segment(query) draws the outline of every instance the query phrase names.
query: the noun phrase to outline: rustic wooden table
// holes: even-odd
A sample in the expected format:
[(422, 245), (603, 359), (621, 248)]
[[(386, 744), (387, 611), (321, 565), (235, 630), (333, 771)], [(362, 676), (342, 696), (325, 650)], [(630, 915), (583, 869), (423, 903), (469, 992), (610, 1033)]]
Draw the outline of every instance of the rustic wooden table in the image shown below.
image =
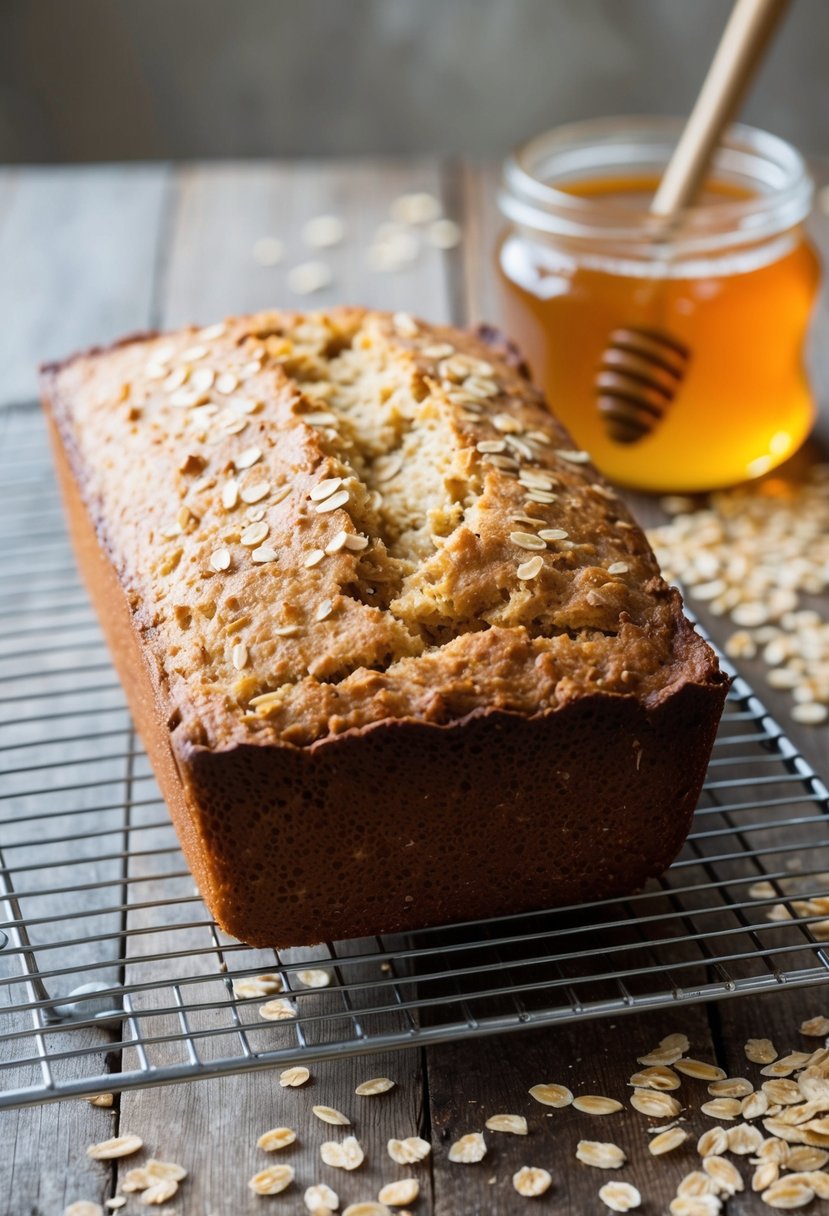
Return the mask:
[[(234, 163), (5, 170), (0, 177), (0, 405), (33, 398), (36, 362), (131, 331), (199, 321), (269, 305), (320, 306), (346, 300), (461, 323), (498, 318), (492, 256), (497, 225), (494, 169), (425, 159), (400, 163)], [(583, 1092), (623, 1094), (634, 1060), (667, 1033), (684, 1029), (697, 1056), (717, 1061), (733, 1076), (744, 1072), (743, 1044), (748, 1037), (773, 1037), (783, 1049), (799, 1045), (797, 1029), (803, 1017), (829, 1010), (825, 992), (782, 991), (770, 997), (583, 1024), (496, 1039), (406, 1051), (368, 1061), (326, 1063), (315, 1068), (315, 1101), (350, 1108), (354, 1084), (368, 1075), (389, 1074), (400, 1083), (388, 1099), (372, 1102), (360, 1129), (361, 1140), (378, 1148), (342, 1193), (372, 1199), (389, 1176), (380, 1148), (388, 1138), (418, 1131), (436, 1146), (427, 1169), (418, 1168), (423, 1190), (415, 1211), (443, 1216), (524, 1212), (526, 1203), (509, 1184), (513, 1171), (527, 1163), (547, 1166), (556, 1185), (540, 1203), (546, 1212), (579, 1214), (604, 1210), (596, 1195), (604, 1177), (573, 1161), (576, 1138), (623, 1139), (632, 1154), (628, 1172), (644, 1195), (642, 1213), (665, 1212), (679, 1178), (697, 1164), (693, 1143), (663, 1159), (649, 1157), (640, 1115), (628, 1110), (610, 1127), (571, 1110), (565, 1136), (558, 1122), (536, 1117), (532, 1138), (498, 1136), (487, 1161), (477, 1169), (449, 1164), (444, 1146), (496, 1111), (528, 1113), (527, 1088), (538, 1081), (580, 1079)], [(266, 1072), (125, 1094), (111, 1113), (76, 1100), (8, 1113), (0, 1121), (0, 1211), (58, 1216), (69, 1201), (110, 1197), (129, 1162), (96, 1163), (85, 1157), (85, 1145), (114, 1134), (113, 1128), (138, 1132), (159, 1155), (187, 1164), (191, 1177), (169, 1211), (196, 1216), (303, 1210), (297, 1190), (274, 1201), (253, 1197), (244, 1183), (258, 1165), (254, 1142), (262, 1130), (283, 1122), (298, 1128), (299, 1143), (291, 1158), (300, 1178), (316, 1178), (320, 1127), (297, 1091), (281, 1091)], [(433, 191), (465, 229), (461, 247), (446, 253), (430, 250), (399, 275), (368, 270), (364, 251), (393, 198), (407, 190)], [(285, 268), (304, 258), (298, 235), (304, 217), (329, 212), (345, 216), (350, 239), (325, 253), (334, 273), (332, 286), (304, 300), (289, 294)], [(829, 773), (828, 732), (789, 724), (786, 697), (766, 688), (759, 665), (746, 664), (746, 673), (819, 772)], [(829, 401), (829, 359), (820, 348), (829, 327), (823, 304), (817, 319), (813, 371), (822, 400)], [(284, 264), (265, 269), (251, 258), (256, 238), (279, 234), (290, 252)], [(733, 1197), (727, 1211), (740, 1216), (769, 1210), (751, 1193)], [(817, 214), (813, 233), (829, 259), (829, 220)], [(657, 504), (637, 498), (634, 508), (648, 524), (661, 517)], [(724, 639), (723, 625), (706, 619), (714, 638)], [(817, 166), (819, 180), (829, 180), (827, 168)]]

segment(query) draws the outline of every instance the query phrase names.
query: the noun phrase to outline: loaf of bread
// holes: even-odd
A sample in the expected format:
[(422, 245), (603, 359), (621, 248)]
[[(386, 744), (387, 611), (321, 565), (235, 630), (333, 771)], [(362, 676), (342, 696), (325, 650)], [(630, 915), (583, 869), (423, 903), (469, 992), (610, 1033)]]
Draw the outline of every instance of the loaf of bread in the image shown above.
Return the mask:
[(394, 315), (345, 308), (322, 314), (264, 313), (197, 330), (138, 337), (43, 368), (43, 394), (76, 551), (133, 713), (202, 896), (222, 929), (251, 945), (281, 947), (405, 930), (629, 893), (671, 864), (687, 833), (728, 686), (711, 651), (683, 616), (678, 593), (666, 585), (641, 530), (553, 417), (503, 342)]

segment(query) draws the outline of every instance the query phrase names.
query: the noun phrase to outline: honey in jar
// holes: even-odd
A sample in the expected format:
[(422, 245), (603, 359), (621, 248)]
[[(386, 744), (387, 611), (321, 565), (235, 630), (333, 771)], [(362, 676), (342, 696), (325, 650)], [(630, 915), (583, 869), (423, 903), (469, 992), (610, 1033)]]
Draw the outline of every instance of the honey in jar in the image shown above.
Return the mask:
[[(780, 138), (743, 126), (732, 127), (715, 157), (710, 180), (697, 202), (665, 234), (646, 210), (680, 132), (673, 120), (605, 120), (575, 124), (530, 141), (507, 162), (500, 203), (510, 223), (497, 252), (506, 328), (524, 350), (534, 376), (558, 416), (606, 475), (624, 485), (655, 491), (703, 491), (762, 475), (792, 454), (808, 435), (816, 412), (803, 364), (803, 348), (819, 275), (817, 258), (801, 227), (811, 205), (813, 186), (800, 155)], [(613, 332), (621, 326), (665, 333), (688, 349), (689, 357), (675, 394), (640, 439), (625, 444), (613, 438), (597, 406), (596, 376)]]

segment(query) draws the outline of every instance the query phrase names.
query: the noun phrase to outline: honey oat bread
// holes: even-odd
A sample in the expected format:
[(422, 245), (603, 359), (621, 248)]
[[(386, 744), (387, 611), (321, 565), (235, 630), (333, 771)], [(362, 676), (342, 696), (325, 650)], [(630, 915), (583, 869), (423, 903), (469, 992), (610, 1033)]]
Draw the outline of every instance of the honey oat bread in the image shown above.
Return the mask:
[(665, 584), (643, 534), (554, 418), (509, 351), (468, 333), (375, 312), (345, 309), (320, 314), (262, 313), (199, 330), (139, 337), (44, 368), (42, 383), (74, 544), (135, 718), (201, 893), (222, 929), (255, 946), (286, 946), (400, 930), (627, 893), (665, 869), (683, 845), (728, 685), (711, 651), (683, 617), (679, 595)]

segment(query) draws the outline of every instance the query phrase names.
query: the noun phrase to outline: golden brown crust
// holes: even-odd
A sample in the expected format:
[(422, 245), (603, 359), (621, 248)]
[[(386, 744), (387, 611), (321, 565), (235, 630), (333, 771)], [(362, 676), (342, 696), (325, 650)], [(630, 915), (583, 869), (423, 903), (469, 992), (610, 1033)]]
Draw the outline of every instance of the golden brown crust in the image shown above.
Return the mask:
[[(678, 594), (665, 585), (643, 534), (549, 413), (510, 353), (459, 331), (353, 309), (318, 315), (260, 314), (205, 331), (142, 337), (44, 369), (43, 386), (76, 547), (188, 857), (212, 911), (228, 930), (256, 944), (297, 944), (335, 934), (388, 930), (478, 913), (488, 897), (491, 912), (629, 889), (670, 863), (686, 831), (726, 689), (712, 654), (683, 618)], [(530, 842), (563, 843), (576, 818), (611, 822), (610, 853), (593, 857), (593, 881), (577, 861), (547, 858), (533, 896), (474, 896), (462, 865), (438, 898), (422, 871), (433, 850), (423, 841), (412, 895), (407, 848), (384, 823), (415, 818), (446, 848), (452, 826), (475, 815), (491, 848), (516, 862)], [(313, 832), (353, 817), (355, 800), (384, 784), (374, 765), (391, 756), (401, 790), (330, 847), (340, 860), (326, 877), (329, 901), (297, 900), (289, 881), (279, 896), (262, 883), (261, 848), (316, 853)], [(371, 871), (382, 854), (404, 865), (385, 902), (349, 907), (345, 875)], [(595, 719), (600, 739), (584, 733), (581, 775), (556, 786), (560, 748)], [(512, 782), (512, 795), (478, 776), (482, 738)], [(637, 760), (636, 776), (614, 789), (610, 757)], [(532, 772), (532, 794), (518, 781), (504, 745)], [(640, 777), (643, 738), (661, 751)], [(677, 755), (670, 733), (680, 725), (684, 741)], [(542, 774), (556, 797), (546, 807)], [(305, 805), (319, 810), (299, 829)], [(445, 799), (456, 777), (467, 785)]]

